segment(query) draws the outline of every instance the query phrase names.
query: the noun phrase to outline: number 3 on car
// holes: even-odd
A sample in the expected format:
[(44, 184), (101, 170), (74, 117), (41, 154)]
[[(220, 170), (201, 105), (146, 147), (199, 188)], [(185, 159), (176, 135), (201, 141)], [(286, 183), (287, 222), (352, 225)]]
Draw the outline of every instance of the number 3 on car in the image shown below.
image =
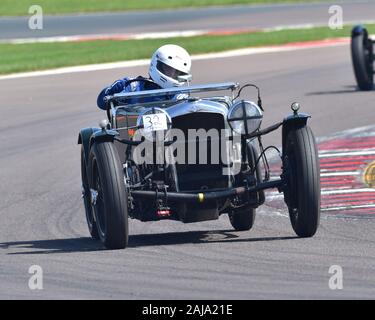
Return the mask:
[(144, 130), (148, 132), (163, 130), (167, 130), (167, 118), (165, 114), (159, 113), (161, 114), (150, 114), (143, 116)]

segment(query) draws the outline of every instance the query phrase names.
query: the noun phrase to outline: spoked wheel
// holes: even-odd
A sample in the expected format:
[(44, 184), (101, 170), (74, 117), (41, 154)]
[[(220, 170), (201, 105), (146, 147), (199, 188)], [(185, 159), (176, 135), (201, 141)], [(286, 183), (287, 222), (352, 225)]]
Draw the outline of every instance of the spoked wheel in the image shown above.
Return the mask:
[[(231, 210), (233, 211), (229, 213), (229, 219), (231, 224), (235, 230), (240, 231), (245, 231), (249, 230), (253, 227), (256, 215), (256, 209), (250, 206), (245, 206), (240, 208)], [(261, 179), (261, 174), (259, 164), (256, 163), (258, 157), (258, 153), (255, 147), (251, 143), (247, 143), (247, 153), (249, 164), (252, 169), (257, 165), (255, 172), (254, 172), (258, 181), (262, 180)], [(259, 200), (261, 203), (264, 202), (264, 191), (260, 191), (258, 194)]]
[(97, 227), (99, 238), (107, 249), (121, 249), (126, 247), (128, 243), (128, 223), (127, 192), (125, 186), (123, 169), (117, 152), (112, 142), (100, 142), (93, 145), (90, 152), (89, 161), (91, 204)]
[(287, 136), (285, 146), (286, 150), (283, 159), (284, 175), (287, 184), (284, 193), (284, 198), (289, 210), (289, 213), (292, 226), (297, 235), (301, 237), (312, 237), (317, 231), (320, 219), (320, 171), (317, 147), (312, 131), (307, 125), (303, 127), (292, 129)]
[(87, 223), (90, 234), (92, 238), (96, 240), (100, 238), (99, 237), (96, 222), (95, 222), (92, 210), (91, 203), (91, 197), (89, 183), (87, 176), (87, 168), (86, 163), (84, 158), (84, 154), (83, 145), (81, 148), (81, 168), (82, 190), (82, 195), (84, 203), (85, 210)]
[(363, 28), (360, 33), (356, 33), (352, 35), (351, 46), (351, 50), (353, 66), (356, 79), (358, 86), (361, 90), (367, 91), (373, 89), (374, 77), (374, 67), (373, 48), (373, 44), (366, 31)]

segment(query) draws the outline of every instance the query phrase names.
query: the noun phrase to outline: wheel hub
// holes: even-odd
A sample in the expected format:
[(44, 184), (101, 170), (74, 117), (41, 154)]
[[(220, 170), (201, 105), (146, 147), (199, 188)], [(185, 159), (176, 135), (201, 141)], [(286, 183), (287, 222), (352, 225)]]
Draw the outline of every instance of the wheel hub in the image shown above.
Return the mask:
[(98, 196), (98, 191), (97, 191), (94, 189), (90, 189), (91, 200), (91, 204), (94, 206), (96, 205)]

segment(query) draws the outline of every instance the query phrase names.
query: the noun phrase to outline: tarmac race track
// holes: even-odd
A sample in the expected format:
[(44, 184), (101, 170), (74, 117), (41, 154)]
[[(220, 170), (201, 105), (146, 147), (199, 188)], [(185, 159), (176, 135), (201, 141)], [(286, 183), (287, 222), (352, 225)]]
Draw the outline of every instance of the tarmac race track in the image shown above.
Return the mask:
[[(320, 229), (313, 239), (299, 239), (295, 237), (285, 210), (271, 192), (268, 196), (267, 204), (259, 209), (254, 228), (249, 232), (233, 232), (226, 215), (216, 221), (186, 225), (176, 222), (143, 223), (130, 220), (130, 248), (119, 251), (108, 251), (89, 238), (80, 195), (80, 149), (77, 145), (77, 133), (81, 127), (94, 126), (106, 115), (95, 107), (96, 95), (102, 87), (123, 75), (146, 74), (146, 67), (80, 73), (0, 81), (1, 112), (0, 123), (0, 195), (0, 299), (74, 298), (177, 299), (320, 298), (375, 298), (375, 222), (373, 212), (365, 208), (351, 211), (340, 208), (339, 197), (324, 199), (325, 208), (337, 208), (323, 211)], [(374, 125), (374, 108), (375, 92), (357, 92), (355, 86), (348, 46), (344, 46), (199, 61), (194, 61), (193, 68), (195, 83), (218, 81), (255, 82), (261, 87), (266, 110), (264, 125), (277, 121), (289, 112), (289, 104), (296, 100), (301, 101), (302, 111), (312, 114), (311, 125), (317, 137), (321, 138), (322, 153), (331, 154), (347, 146), (342, 139), (357, 139), (350, 142), (350, 147), (361, 151), (373, 148), (373, 128), (339, 135), (331, 139), (326, 138), (344, 130)], [(363, 171), (374, 158), (370, 156), (353, 159), (350, 168), (340, 169), (339, 162), (346, 160), (328, 161), (326, 156), (323, 168), (326, 173), (343, 170), (350, 171), (356, 180), (344, 177), (341, 184), (346, 188), (368, 188), (361, 179)], [(43, 290), (29, 290), (30, 265), (40, 265), (43, 269)], [(343, 271), (343, 290), (331, 290), (328, 285), (331, 265), (340, 265)], [(373, 188), (356, 200), (357, 193), (353, 193), (353, 202), (361, 205), (374, 204)], [(272, 134), (265, 142), (281, 145), (280, 134)], [(324, 188), (338, 181), (326, 174)], [(360, 139), (367, 136), (367, 145)]]

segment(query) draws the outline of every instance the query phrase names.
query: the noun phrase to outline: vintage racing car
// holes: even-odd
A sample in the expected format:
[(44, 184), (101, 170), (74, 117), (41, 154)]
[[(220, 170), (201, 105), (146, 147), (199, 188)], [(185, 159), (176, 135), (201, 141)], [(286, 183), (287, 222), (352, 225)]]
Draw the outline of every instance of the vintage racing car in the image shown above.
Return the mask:
[[(82, 193), (88, 225), (92, 238), (101, 240), (107, 249), (125, 248), (128, 243), (128, 217), (147, 222), (171, 218), (186, 223), (217, 219), (223, 214), (228, 214), (230, 222), (235, 230), (249, 230), (253, 225), (257, 207), (265, 202), (264, 189), (277, 188), (283, 195), (288, 208), (292, 227), (299, 237), (311, 237), (317, 232), (320, 216), (320, 175), (318, 156), (315, 138), (307, 123), (309, 116), (299, 112), (299, 103), (292, 103), (293, 113), (281, 121), (265, 129), (260, 128), (263, 112), (259, 88), (251, 83), (241, 87), (236, 83), (220, 83), (216, 84), (197, 85), (139, 92), (121, 93), (106, 97), (107, 105), (107, 119), (101, 121), (98, 128), (85, 128), (80, 131), (78, 141), (81, 146)], [(277, 149), (282, 163), (282, 173), (279, 178), (270, 179), (270, 169), (266, 154), (269, 149)], [(274, 146), (263, 147), (262, 136), (279, 128), (282, 127), (282, 152)], [(253, 86), (258, 90), (258, 103), (240, 99), (242, 89)], [(149, 97), (163, 97), (156, 102), (141, 102)], [(139, 99), (138, 103), (129, 104), (135, 98)], [(214, 156), (215, 151), (219, 151), (220, 158)], [(189, 134), (199, 132), (198, 137)], [(228, 95), (216, 94), (227, 91)], [(175, 99), (176, 93), (183, 98)]]
[(374, 45), (375, 41), (370, 38), (366, 29), (363, 26), (359, 25), (352, 28), (351, 41), (351, 49), (352, 61), (355, 75), (358, 86), (360, 90), (368, 91), (373, 89), (374, 85), (374, 72), (375, 74), (374, 65)]

